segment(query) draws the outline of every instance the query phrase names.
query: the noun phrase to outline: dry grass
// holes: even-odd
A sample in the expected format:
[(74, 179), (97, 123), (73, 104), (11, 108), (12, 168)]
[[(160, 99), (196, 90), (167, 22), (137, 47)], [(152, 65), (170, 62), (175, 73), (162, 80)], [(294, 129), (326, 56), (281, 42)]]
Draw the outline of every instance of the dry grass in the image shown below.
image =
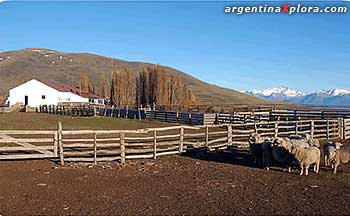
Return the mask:
[(169, 126), (169, 124), (155, 121), (150, 121), (142, 120), (142, 121), (126, 119), (109, 118), (105, 117), (75, 117), (55, 115), (36, 113), (5, 113), (0, 115), (0, 130), (6, 130), (16, 129), (20, 130), (31, 129), (57, 129), (59, 120), (61, 121), (64, 129), (138, 129), (143, 128), (156, 127)]

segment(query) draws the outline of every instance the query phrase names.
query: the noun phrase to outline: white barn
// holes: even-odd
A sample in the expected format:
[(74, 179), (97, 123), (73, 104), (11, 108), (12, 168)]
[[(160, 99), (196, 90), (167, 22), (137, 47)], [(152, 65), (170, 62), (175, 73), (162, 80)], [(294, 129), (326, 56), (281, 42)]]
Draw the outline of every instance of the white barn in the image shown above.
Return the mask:
[(80, 91), (79, 88), (75, 88), (70, 86), (62, 85), (51, 82), (43, 82), (33, 79), (29, 81), (14, 88), (9, 91), (9, 96), (6, 103), (10, 106), (20, 103), (26, 106), (33, 107), (37, 107), (41, 105), (57, 105), (61, 103), (81, 103), (100, 104), (100, 105), (104, 104), (104, 99), (90, 93)]

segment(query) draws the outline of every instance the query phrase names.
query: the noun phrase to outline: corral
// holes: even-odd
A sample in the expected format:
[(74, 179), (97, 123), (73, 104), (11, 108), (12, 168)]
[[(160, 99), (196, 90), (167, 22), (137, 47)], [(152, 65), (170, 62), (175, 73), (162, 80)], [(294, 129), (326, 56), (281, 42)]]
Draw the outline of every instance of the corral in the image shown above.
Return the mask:
[[(57, 122), (62, 122), (62, 142), (64, 149), (64, 154), (65, 167), (46, 160), (22, 161), (0, 161), (1, 178), (0, 213), (5, 214), (158, 214), (321, 214), (350, 214), (346, 207), (350, 199), (344, 192), (350, 189), (349, 178), (349, 170), (346, 166), (341, 168), (339, 175), (334, 176), (329, 168), (322, 167), (321, 174), (301, 177), (295, 173), (289, 174), (278, 169), (269, 171), (254, 168), (249, 152), (245, 150), (246, 138), (250, 132), (258, 131), (269, 136), (287, 136), (291, 134), (314, 133), (314, 137), (325, 138), (336, 138), (340, 136), (345, 121), (335, 120), (313, 120), (290, 121), (288, 125), (284, 121), (257, 124), (209, 126), (197, 127), (167, 124), (154, 121), (136, 121), (124, 119), (99, 117), (87, 118), (32, 113), (0, 114), (0, 120), (3, 135), (15, 136), (8, 131), (22, 131), (21, 136), (16, 136), (16, 141), (27, 142), (40, 146), (44, 144), (45, 139), (50, 139), (51, 154), (55, 154), (54, 147), (55, 134), (57, 134), (56, 144), (59, 148), (59, 130)], [(100, 152), (98, 146), (105, 142), (112, 142), (112, 155), (107, 158), (120, 157), (122, 132), (126, 133), (124, 139), (126, 165), (122, 166), (118, 163), (98, 161), (106, 152)], [(154, 151), (154, 137), (156, 137), (156, 151), (172, 137), (173, 143), (164, 151), (176, 154), (163, 157)], [(96, 166), (78, 163), (66, 163), (70, 158), (79, 159), (82, 157), (93, 163), (96, 158), (98, 162)], [(142, 137), (145, 148), (137, 148), (127, 143), (135, 143), (135, 136)], [(150, 158), (156, 156), (156, 160), (150, 159), (132, 160), (126, 156), (143, 156), (148, 153)], [(48, 131), (51, 133), (41, 135), (25, 134), (24, 129), (31, 131)], [(179, 156), (181, 140), (181, 130), (184, 129), (183, 144), (183, 153)], [(207, 151), (206, 147), (212, 149), (225, 148), (219, 151)], [(232, 148), (226, 148), (231, 141), (229, 134), (232, 134)], [(44, 143), (33, 142), (29, 139), (38, 139)], [(14, 154), (12, 151), (1, 154), (8, 156)], [(114, 129), (112, 135), (103, 134)], [(57, 147), (57, 156), (61, 154)], [(21, 154), (30, 154), (21, 150)], [(48, 150), (44, 148), (35, 150)], [(162, 131), (156, 130), (163, 127)], [(16, 145), (18, 149), (23, 147)]]
[(225, 149), (229, 147), (244, 148), (248, 148), (248, 138), (251, 133), (257, 133), (263, 136), (283, 137), (295, 134), (310, 134), (312, 138), (335, 139), (346, 139), (350, 134), (350, 122), (346, 119), (340, 119), (336, 120), (311, 120), (289, 121), (260, 122), (256, 123), (196, 126), (198, 127), (180, 125), (176, 126), (152, 128), (146, 128), (134, 130), (63, 130), (61, 122), (56, 130), (0, 130), (0, 142), (2, 145), (0, 149), (1, 154), (0, 159), (4, 160), (13, 159), (54, 158), (59, 157), (62, 165), (66, 161), (75, 161), (92, 162), (95, 164), (99, 161), (109, 161), (120, 160), (123, 165), (127, 159), (156, 158), (160, 156), (172, 154), (181, 154), (189, 150), (196, 149), (203, 149), (212, 150)]

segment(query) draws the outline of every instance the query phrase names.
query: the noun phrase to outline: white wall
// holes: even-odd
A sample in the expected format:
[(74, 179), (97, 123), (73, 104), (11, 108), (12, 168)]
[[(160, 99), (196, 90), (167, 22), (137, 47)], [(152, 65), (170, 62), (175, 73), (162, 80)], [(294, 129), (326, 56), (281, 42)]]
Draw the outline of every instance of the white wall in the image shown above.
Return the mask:
[[(83, 102), (87, 103), (88, 99), (72, 93), (70, 92), (60, 92), (55, 89), (40, 82), (34, 79), (25, 83), (10, 90), (9, 95), (8, 101), (10, 106), (11, 106), (17, 103), (22, 103), (24, 106), (25, 100), (25, 96), (28, 96), (28, 106), (32, 107), (36, 107), (40, 105), (58, 105), (59, 102)], [(43, 94), (45, 97), (45, 99), (42, 99)]]

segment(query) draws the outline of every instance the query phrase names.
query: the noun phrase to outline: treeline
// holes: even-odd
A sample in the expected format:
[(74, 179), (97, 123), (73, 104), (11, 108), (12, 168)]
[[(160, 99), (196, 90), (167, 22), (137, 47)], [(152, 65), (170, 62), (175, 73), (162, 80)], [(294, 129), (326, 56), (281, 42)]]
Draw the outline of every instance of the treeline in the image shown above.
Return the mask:
[(0, 106), (4, 105), (6, 100), (6, 97), (2, 96), (0, 96)]
[(196, 105), (198, 101), (187, 86), (176, 76), (165, 71), (165, 68), (159, 65), (149, 65), (141, 71), (143, 72), (137, 73), (127, 68), (120, 70), (115, 69), (112, 73), (110, 80), (107, 80), (104, 76), (100, 78), (99, 88), (95, 88), (89, 80), (87, 73), (82, 74), (80, 85), (82, 90), (83, 91), (94, 93), (109, 99), (113, 105), (120, 107), (128, 105), (131, 106), (150, 105), (181, 106)]

